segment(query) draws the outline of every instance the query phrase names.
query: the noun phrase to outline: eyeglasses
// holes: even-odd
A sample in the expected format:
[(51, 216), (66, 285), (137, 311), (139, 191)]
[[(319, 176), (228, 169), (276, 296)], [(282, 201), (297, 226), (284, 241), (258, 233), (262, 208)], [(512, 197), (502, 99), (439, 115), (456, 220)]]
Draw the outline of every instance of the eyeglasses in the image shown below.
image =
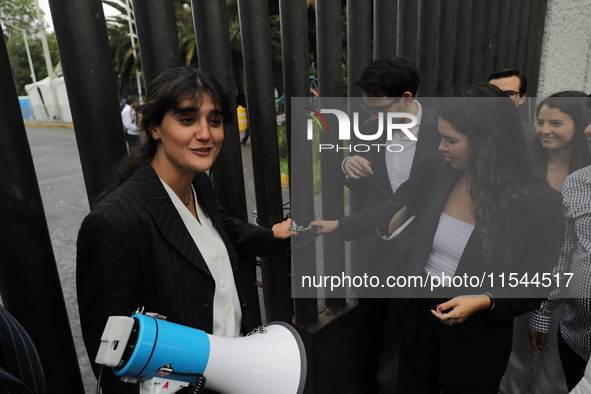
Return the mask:
[(504, 91), (510, 98), (514, 100), (518, 97), (519, 97), (519, 92), (518, 92), (511, 90), (507, 90), (505, 91)]
[(401, 98), (400, 97), (398, 98), (394, 98), (391, 102), (386, 105), (380, 106), (368, 106), (363, 103), (361, 105), (362, 109), (368, 112), (369, 113), (373, 113), (386, 112), (394, 103), (398, 102)]

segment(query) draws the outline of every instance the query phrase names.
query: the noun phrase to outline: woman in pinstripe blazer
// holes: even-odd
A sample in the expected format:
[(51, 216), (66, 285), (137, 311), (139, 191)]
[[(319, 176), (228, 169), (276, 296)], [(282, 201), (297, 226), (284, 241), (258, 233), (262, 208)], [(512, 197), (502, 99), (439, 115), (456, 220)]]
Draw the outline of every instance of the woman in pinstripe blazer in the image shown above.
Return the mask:
[[(289, 221), (278, 224), (269, 230), (231, 218), (218, 204), (209, 178), (204, 172), (210, 169), (218, 154), (224, 137), (224, 122), (232, 118), (230, 107), (218, 83), (205, 73), (188, 67), (165, 71), (151, 84), (145, 103), (140, 110), (144, 141), (119, 168), (119, 185), (106, 191), (99, 202), (85, 219), (80, 230), (77, 245), (77, 284), (79, 308), (84, 339), (91, 361), (95, 359), (104, 325), (110, 315), (130, 315), (139, 306), (164, 315), (171, 321), (218, 335), (237, 336), (249, 327), (246, 317), (246, 304), (241, 301), (237, 253), (256, 255), (266, 254), (272, 247), (275, 239), (289, 238)], [(103, 372), (102, 383), (105, 392), (137, 392), (137, 386), (121, 383), (109, 372)], [(101, 369), (94, 364), (95, 374)]]

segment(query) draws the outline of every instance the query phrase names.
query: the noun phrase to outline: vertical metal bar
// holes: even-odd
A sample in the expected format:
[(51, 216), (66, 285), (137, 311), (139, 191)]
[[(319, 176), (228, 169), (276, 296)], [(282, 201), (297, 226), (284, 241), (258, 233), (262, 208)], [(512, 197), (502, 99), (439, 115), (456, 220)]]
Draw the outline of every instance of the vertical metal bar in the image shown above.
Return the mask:
[[(300, 118), (293, 116), (291, 101), (293, 97), (309, 97), (309, 57), (307, 7), (305, 0), (280, 0), (279, 4), (280, 8), (282, 51), (283, 79), (286, 116), (286, 125), (289, 144), (289, 163), (295, 162), (299, 165), (289, 166), (290, 192), (290, 202), (292, 217), (299, 224), (306, 225), (314, 219), (314, 201), (313, 186), (312, 149), (309, 143), (300, 145), (294, 141), (292, 145), (292, 127), (296, 130), (305, 130), (305, 124), (294, 124), (295, 120)], [(298, 272), (313, 272), (316, 264), (315, 242), (298, 249), (292, 248), (292, 261), (297, 263), (291, 266), (295, 278), (299, 277)], [(317, 323), (318, 317), (317, 298), (296, 298), (294, 302), (295, 322), (302, 326), (309, 326)]]
[(415, 0), (399, 0), (399, 12), (397, 38), (397, 53), (415, 62), (417, 61), (418, 26), (419, 2)]
[(420, 73), (421, 79), (419, 90), (420, 95), (426, 97), (431, 97), (435, 95), (436, 67), (437, 51), (437, 31), (436, 27), (438, 22), (438, 2), (431, 0), (421, 0), (420, 5), (419, 25), (418, 52), (417, 65)]
[(532, 12), (530, 16), (530, 29), (528, 39), (527, 56), (525, 70), (528, 81), (528, 96), (535, 97), (537, 94), (538, 83), (540, 67), (540, 62), (544, 30), (547, 8), (547, 0), (534, 0), (531, 8)]
[[(197, 45), (198, 56), (200, 67), (206, 70), (219, 81), (228, 96), (230, 105), (236, 108), (235, 86), (230, 43), (226, 2), (222, 0), (192, 0), (192, 9)], [(225, 135), (224, 143), (216, 161), (213, 166), (211, 171), (217, 197), (223, 207), (227, 209), (232, 216), (244, 220), (248, 220), (239, 133), (237, 119), (224, 123)], [(256, 268), (242, 263), (240, 281), (244, 290), (244, 297), (252, 314), (251, 318), (260, 321), (260, 308), (257, 288), (253, 285), (256, 281)]]
[[(132, 15), (132, 6), (129, 0), (125, 0), (125, 6), (127, 14), (129, 34), (130, 41), (134, 63), (137, 59), (136, 46), (136, 33), (134, 32), (134, 28), (135, 22), (131, 15)], [(138, 99), (140, 103), (142, 100), (142, 88), (141, 83), (140, 72), (137, 68), (135, 72), (136, 78), (137, 89), (138, 95)]]
[(523, 0), (521, 6), (519, 17), (517, 39), (517, 44), (515, 48), (515, 67), (523, 73), (525, 69), (527, 45), (528, 43), (529, 17), (531, 12), (530, 5), (531, 7), (531, 0)]
[(508, 39), (507, 48), (506, 63), (505, 67), (516, 67), (516, 51), (518, 38), (519, 26), (519, 17), (522, 1), (512, 1), (510, 7), (510, 13), (509, 18), (505, 27), (508, 32)]
[(347, 61), (348, 97), (361, 97), (362, 93), (361, 88), (356, 84), (362, 74), (363, 70), (371, 61), (371, 25), (371, 3), (366, 1), (361, 2), (353, 0), (347, 0)]
[(465, 89), (469, 82), (469, 67), (470, 45), (470, 41), (472, 26), (471, 22), (472, 14), (472, 0), (459, 0), (458, 9), (458, 16), (455, 36), (456, 44), (454, 58), (454, 73), (453, 94)]
[(380, 56), (391, 57), (396, 55), (396, 44), (398, 17), (398, 0), (374, 0), (374, 10), (373, 53), (373, 58), (377, 60)]
[(155, 77), (164, 71), (181, 65), (178, 35), (176, 25), (176, 18), (175, 14), (174, 3), (168, 0), (157, 0), (145, 1), (133, 0), (136, 27), (139, 43), (142, 62), (142, 67), (145, 86), (147, 87)]
[[(343, 93), (342, 70), (341, 4), (341, 0), (317, 0), (316, 7), (319, 93), (323, 97), (341, 97)], [(343, 185), (340, 177), (336, 176), (341, 170), (341, 165), (343, 158), (342, 152), (331, 151), (322, 153), (321, 160), (322, 200), (322, 215), (324, 219), (338, 219), (344, 215), (344, 201)], [(325, 273), (330, 274), (341, 275), (345, 268), (344, 240), (339, 235), (334, 233), (323, 236), (323, 251), (326, 262), (338, 262), (334, 264), (330, 263), (325, 266)], [(345, 306), (344, 292), (341, 297), (331, 298), (326, 298), (326, 307), (336, 310)], [(339, 144), (336, 133), (321, 133), (321, 143)], [(337, 129), (336, 123), (332, 129)], [(329, 255), (330, 259), (325, 258)]]
[(0, 164), (2, 171), (0, 178), (0, 214), (3, 230), (0, 239), (0, 293), (3, 303), (30, 335), (37, 349), (44, 371), (48, 392), (83, 393), (84, 389), (52, 247), (36, 175), (17, 96), (3, 34), (0, 26), (0, 80)]
[[(286, 126), (288, 141), (288, 162), (292, 162), (291, 157), (292, 149), (290, 148), (292, 127), (291, 121), (292, 117), (292, 110), (289, 104), (289, 100), (294, 97), (308, 97), (310, 93), (309, 64), (310, 63), (308, 37), (308, 30), (307, 7), (305, 0), (279, 0), (280, 23), (282, 47), (282, 65), (286, 120)], [(292, 165), (289, 168), (291, 178)], [(294, 185), (290, 181), (290, 187)]]
[[(278, 147), (271, 54), (271, 41), (268, 20), (269, 10), (266, 0), (238, 0), (238, 6), (241, 32), (249, 125), (251, 132), (253, 167), (258, 223), (266, 228), (283, 220), (282, 197), (279, 169), (279, 151)], [(263, 291), (266, 314), (269, 320), (291, 321), (292, 311), (289, 272), (289, 265), (284, 255), (277, 253), (264, 258), (262, 262)]]
[(484, 39), (484, 46), (483, 59), (481, 71), (481, 77), (484, 82), (486, 77), (495, 71), (494, 66), (494, 59), (497, 42), (497, 28), (499, 9), (499, 0), (489, 0), (487, 4)]
[(472, 28), (470, 36), (470, 46), (469, 57), (465, 61), (469, 64), (468, 69), (469, 73), (467, 86), (482, 81), (483, 77), (481, 74), (483, 59), (485, 28), (485, 17), (487, 2), (477, 2), (479, 1), (473, 3), (472, 8), (472, 19), (471, 17)]
[(546, 12), (548, 8), (548, 0), (534, 0), (532, 7), (533, 12), (531, 14), (531, 27), (530, 29), (531, 33), (529, 41), (527, 61), (525, 68), (527, 70), (528, 86), (528, 96), (535, 97), (538, 93), (538, 79), (540, 75), (540, 59), (542, 55), (542, 43), (544, 36), (544, 26), (546, 22)]
[(104, 189), (105, 181), (111, 173), (114, 164), (127, 154), (119, 108), (116, 80), (113, 69), (101, 0), (81, 0), (74, 2), (66, 0), (49, 0), (66, 86), (87, 193), (91, 206), (99, 193)]
[(457, 18), (458, 0), (439, 0), (438, 5), (438, 15), (440, 15), (437, 27), (436, 83), (435, 91), (437, 96), (452, 96), (454, 93), (453, 89), (455, 41), (455, 29)]
[(508, 26), (511, 10), (511, 0), (499, 0), (499, 14), (497, 28), (497, 44), (495, 54), (495, 60), (494, 71), (507, 67), (507, 50), (509, 38)]
[[(229, 98), (230, 106), (236, 107), (234, 75), (232, 67), (232, 62), (226, 4), (225, 0), (192, 0), (192, 9), (196, 35), (198, 56), (200, 67), (208, 72), (219, 81)], [(244, 220), (248, 219), (242, 166), (242, 162), (237, 119), (225, 124), (225, 137), (223, 146), (216, 162), (212, 168), (213, 179), (217, 196), (222, 205), (235, 217)]]
[[(347, 0), (347, 63), (348, 97), (362, 97), (362, 90), (357, 84), (362, 75), (363, 69), (371, 62), (371, 15), (371, 2), (365, 1), (361, 2), (354, 0)], [(358, 241), (353, 241), (349, 243), (351, 260), (351, 269), (355, 275), (360, 273), (365, 266), (367, 251), (364, 246), (368, 242)], [(364, 192), (359, 190), (349, 189), (350, 213), (360, 212), (364, 206), (366, 197)], [(348, 103), (349, 114), (356, 112), (363, 116), (363, 112), (359, 105), (359, 101), (350, 99)], [(349, 143), (356, 144), (362, 142), (354, 135)]]

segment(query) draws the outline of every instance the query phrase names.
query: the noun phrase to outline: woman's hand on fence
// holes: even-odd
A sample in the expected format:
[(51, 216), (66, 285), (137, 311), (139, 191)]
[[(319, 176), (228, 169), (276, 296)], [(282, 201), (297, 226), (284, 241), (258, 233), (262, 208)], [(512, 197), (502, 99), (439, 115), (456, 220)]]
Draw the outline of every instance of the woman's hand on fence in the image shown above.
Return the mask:
[(338, 220), (317, 220), (319, 221), (314, 221), (310, 223), (310, 227), (312, 227), (315, 229), (315, 233), (319, 235), (321, 234), (325, 234), (330, 233), (338, 229), (339, 225)]

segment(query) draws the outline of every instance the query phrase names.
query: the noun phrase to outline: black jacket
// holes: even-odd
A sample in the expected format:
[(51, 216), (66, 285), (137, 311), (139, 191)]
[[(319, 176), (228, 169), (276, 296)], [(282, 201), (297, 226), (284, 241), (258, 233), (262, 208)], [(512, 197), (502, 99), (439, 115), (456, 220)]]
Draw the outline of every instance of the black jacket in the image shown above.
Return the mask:
[[(215, 283), (204, 260), (157, 175), (149, 163), (145, 163), (122, 185), (103, 199), (84, 220), (79, 233), (77, 245), (77, 294), (84, 341), (96, 375), (100, 367), (93, 363), (107, 318), (112, 315), (130, 316), (140, 305), (148, 312), (155, 312), (167, 316), (167, 320), (211, 333), (213, 328), (213, 303)], [(193, 182), (197, 198), (225, 243), (232, 264), (234, 276), (240, 298), (238, 253), (253, 255), (266, 254), (274, 244), (272, 231), (230, 217), (218, 204), (210, 180), (205, 173), (198, 173)], [(110, 372), (102, 375), (107, 381), (105, 393), (117, 386), (129, 386), (121, 383)], [(241, 298), (243, 325), (246, 330), (253, 328), (247, 306)], [(136, 384), (131, 390), (135, 393), (138, 389)]]

